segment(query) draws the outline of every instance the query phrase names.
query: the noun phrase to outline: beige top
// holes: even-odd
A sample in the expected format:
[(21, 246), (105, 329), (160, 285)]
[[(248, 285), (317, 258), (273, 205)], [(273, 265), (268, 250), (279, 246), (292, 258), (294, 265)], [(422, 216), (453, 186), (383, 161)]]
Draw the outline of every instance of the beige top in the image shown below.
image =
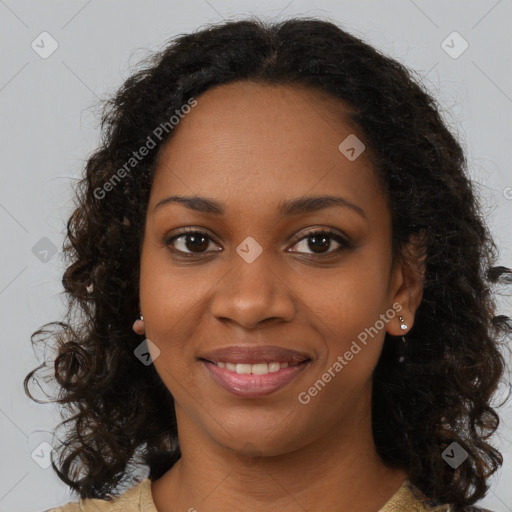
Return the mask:
[[(146, 478), (136, 485), (110, 501), (98, 499), (80, 499), (79, 503), (73, 502), (44, 512), (158, 512), (152, 498), (150, 478)], [(437, 505), (427, 498), (414, 486), (406, 479), (398, 490), (378, 512), (450, 512), (454, 509), (449, 505)]]

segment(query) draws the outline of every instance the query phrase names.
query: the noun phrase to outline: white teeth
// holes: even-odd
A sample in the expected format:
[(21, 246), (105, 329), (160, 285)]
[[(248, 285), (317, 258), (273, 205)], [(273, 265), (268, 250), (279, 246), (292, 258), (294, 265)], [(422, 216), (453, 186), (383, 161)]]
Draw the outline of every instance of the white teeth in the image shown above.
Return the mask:
[(241, 374), (252, 374), (263, 375), (269, 373), (278, 371), (282, 368), (286, 368), (291, 365), (287, 362), (269, 362), (271, 363), (263, 362), (253, 364), (245, 363), (240, 363), (236, 364), (227, 362), (222, 362), (220, 361), (215, 363), (218, 367), (227, 369), (227, 370)]
[(265, 374), (269, 372), (268, 365), (267, 363), (259, 363), (251, 365), (251, 373), (256, 374)]
[(279, 370), (280, 368), (280, 363), (276, 362), (272, 362), (268, 364), (268, 368), (269, 372), (275, 372)]
[(243, 364), (240, 363), (236, 364), (236, 373), (241, 374), (250, 374), (252, 365), (250, 364)]

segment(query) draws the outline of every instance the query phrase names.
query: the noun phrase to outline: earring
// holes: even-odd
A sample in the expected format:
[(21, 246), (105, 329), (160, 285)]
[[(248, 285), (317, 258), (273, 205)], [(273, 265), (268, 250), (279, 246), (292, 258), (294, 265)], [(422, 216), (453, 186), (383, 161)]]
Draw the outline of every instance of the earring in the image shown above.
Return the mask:
[(139, 312), (139, 317), (134, 323), (132, 328), (134, 332), (136, 332), (138, 334), (143, 334), (144, 330), (144, 320), (143, 316), (141, 312)]
[[(400, 327), (402, 331), (405, 331), (408, 327), (408, 326), (405, 321), (405, 319), (401, 316), (399, 316)], [(405, 336), (401, 336), (402, 341), (405, 345), (406, 341)], [(401, 360), (400, 362), (402, 362)]]

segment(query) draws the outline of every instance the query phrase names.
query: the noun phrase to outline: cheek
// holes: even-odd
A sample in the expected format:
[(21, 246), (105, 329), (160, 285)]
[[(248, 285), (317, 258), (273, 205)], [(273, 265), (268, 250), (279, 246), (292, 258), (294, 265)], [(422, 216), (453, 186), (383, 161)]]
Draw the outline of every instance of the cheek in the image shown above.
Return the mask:
[(386, 331), (386, 325), (395, 315), (395, 310), (388, 311), (389, 305), (388, 285), (390, 260), (375, 257), (375, 251), (368, 249), (358, 254), (345, 266), (336, 270), (329, 280), (325, 281), (324, 286), (314, 289), (310, 287), (307, 302), (308, 309), (314, 313), (311, 318), (320, 334), (319, 338), (324, 344), (324, 350), (320, 352), (319, 370), (322, 374), (327, 371), (336, 374), (335, 380), (339, 383), (343, 382), (343, 387), (356, 387), (370, 377), (379, 358)]
[(389, 305), (389, 292), (388, 288), (390, 263), (383, 258), (375, 258), (370, 249), (354, 254), (347, 263), (321, 281), (316, 281), (317, 287), (310, 280), (304, 290), (305, 302), (316, 312), (318, 316), (330, 330), (345, 337), (353, 337), (366, 328), (372, 326)]
[(200, 266), (178, 267), (172, 261), (170, 252), (164, 248), (149, 246), (149, 242), (143, 249), (141, 257), (140, 288), (141, 307), (154, 336), (170, 341), (179, 337), (180, 331), (183, 327), (198, 310), (211, 285), (208, 285), (209, 278)]
[[(170, 263), (170, 256), (162, 249), (143, 248), (141, 259), (140, 288), (141, 309), (144, 315), (146, 329), (145, 334), (158, 348), (160, 352), (154, 363), (159, 375), (174, 395), (178, 379), (180, 383), (187, 381), (188, 375), (185, 367), (190, 364), (193, 353), (193, 340), (191, 336), (194, 332), (194, 326), (198, 322), (197, 313), (201, 307), (201, 299), (205, 296), (208, 288), (205, 284), (201, 289), (201, 282), (206, 282), (194, 276), (194, 270), (175, 270)], [(180, 377), (175, 381), (174, 377)]]

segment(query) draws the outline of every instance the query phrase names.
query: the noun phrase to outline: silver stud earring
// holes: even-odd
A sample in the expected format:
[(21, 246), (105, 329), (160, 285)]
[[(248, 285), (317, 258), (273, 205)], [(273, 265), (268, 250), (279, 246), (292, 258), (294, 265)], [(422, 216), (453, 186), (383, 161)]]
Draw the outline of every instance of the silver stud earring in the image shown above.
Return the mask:
[(142, 312), (139, 312), (139, 320), (144, 321), (143, 314), (142, 316)]
[(399, 316), (400, 326), (401, 330), (405, 331), (406, 329), (407, 331), (408, 326), (405, 321), (403, 317), (401, 316)]

